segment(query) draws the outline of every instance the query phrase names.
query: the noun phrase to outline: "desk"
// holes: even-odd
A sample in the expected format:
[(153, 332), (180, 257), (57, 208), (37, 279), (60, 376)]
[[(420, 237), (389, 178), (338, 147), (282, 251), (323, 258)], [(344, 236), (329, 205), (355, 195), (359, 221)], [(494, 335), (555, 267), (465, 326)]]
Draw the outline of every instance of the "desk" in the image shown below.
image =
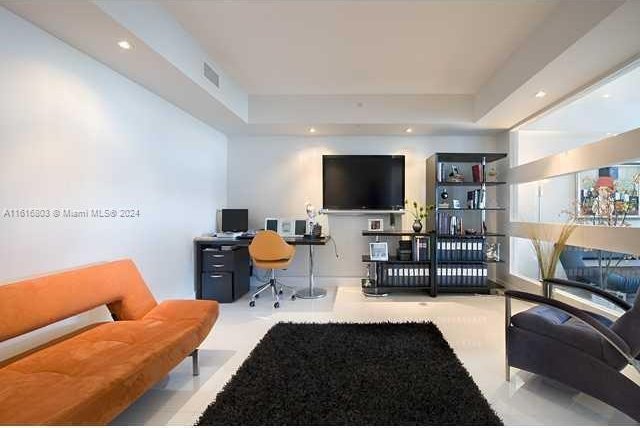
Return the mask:
[[(202, 249), (218, 246), (227, 246), (248, 247), (253, 238), (242, 237), (234, 239), (232, 238), (218, 238), (210, 236), (202, 236), (194, 239), (194, 286), (197, 297), (201, 295), (200, 292), (202, 285)], [(295, 296), (304, 299), (314, 299), (326, 296), (326, 290), (319, 288), (315, 288), (314, 279), (314, 247), (317, 245), (325, 245), (330, 239), (330, 237), (309, 238), (299, 237), (284, 238), (287, 243), (298, 246), (308, 246), (309, 250), (309, 281), (308, 288), (296, 292)]]

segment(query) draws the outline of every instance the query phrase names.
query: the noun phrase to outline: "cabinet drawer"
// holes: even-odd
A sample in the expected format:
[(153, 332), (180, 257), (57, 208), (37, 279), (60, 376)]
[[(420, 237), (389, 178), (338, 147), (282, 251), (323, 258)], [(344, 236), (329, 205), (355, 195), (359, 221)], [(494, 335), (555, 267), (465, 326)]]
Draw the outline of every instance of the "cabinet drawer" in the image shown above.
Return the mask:
[(221, 303), (229, 303), (233, 302), (233, 275), (230, 273), (226, 273), (222, 272), (218, 273), (211, 272), (209, 273), (203, 273), (202, 278), (202, 299), (215, 300)]
[(209, 249), (203, 250), (203, 261), (202, 272), (233, 271), (234, 265), (234, 258), (233, 251), (224, 251)]

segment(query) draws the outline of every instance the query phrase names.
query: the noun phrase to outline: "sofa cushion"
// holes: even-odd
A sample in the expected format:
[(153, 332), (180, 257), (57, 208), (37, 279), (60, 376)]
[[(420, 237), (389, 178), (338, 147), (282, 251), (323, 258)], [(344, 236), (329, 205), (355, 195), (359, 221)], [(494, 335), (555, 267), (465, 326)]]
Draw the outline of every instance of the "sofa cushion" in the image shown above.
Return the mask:
[[(624, 367), (626, 360), (589, 326), (580, 320), (558, 309), (543, 305), (539, 305), (512, 316), (512, 325), (560, 341), (567, 345), (572, 346), (595, 357), (617, 369)], [(591, 316), (604, 325), (608, 327), (612, 325), (613, 321), (595, 313), (588, 312)]]
[(0, 286), (0, 341), (12, 338), (106, 304), (118, 320), (127, 320), (140, 319), (157, 304), (132, 260), (120, 260), (83, 267)]
[[(109, 422), (150, 387), (161, 379), (200, 344), (216, 320), (218, 313), (217, 303), (212, 301), (170, 301), (158, 306), (157, 314), (148, 313), (145, 319), (133, 321), (119, 321), (97, 325), (66, 340), (56, 342), (0, 368), (0, 421), (5, 424), (103, 424)], [(178, 309), (189, 315), (180, 317)]]

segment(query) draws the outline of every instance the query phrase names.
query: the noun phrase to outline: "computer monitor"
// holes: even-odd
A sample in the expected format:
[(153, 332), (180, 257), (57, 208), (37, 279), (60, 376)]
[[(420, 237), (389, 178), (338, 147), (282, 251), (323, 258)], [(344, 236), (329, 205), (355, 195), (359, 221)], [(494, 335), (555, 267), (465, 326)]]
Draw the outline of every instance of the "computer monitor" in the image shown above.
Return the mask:
[(248, 209), (221, 209), (221, 228), (222, 232), (246, 232), (248, 229)]

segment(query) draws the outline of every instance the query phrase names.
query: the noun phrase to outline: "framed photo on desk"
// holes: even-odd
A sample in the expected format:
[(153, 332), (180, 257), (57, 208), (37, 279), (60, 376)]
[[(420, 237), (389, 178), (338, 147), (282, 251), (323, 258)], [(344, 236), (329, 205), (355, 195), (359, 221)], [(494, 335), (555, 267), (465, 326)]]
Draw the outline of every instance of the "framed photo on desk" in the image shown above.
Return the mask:
[(283, 237), (291, 237), (295, 236), (295, 220), (291, 219), (280, 219), (278, 233)]

